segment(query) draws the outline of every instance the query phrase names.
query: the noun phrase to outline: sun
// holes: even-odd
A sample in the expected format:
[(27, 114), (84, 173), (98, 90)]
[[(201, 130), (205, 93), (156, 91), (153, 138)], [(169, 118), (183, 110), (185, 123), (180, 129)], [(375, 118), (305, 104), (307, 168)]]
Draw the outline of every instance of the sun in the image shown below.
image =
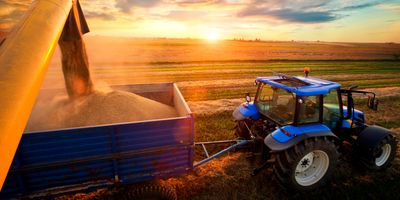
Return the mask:
[(205, 33), (205, 39), (207, 39), (209, 41), (215, 41), (220, 40), (220, 36), (219, 32), (215, 31), (210, 31), (212, 30), (208, 31)]

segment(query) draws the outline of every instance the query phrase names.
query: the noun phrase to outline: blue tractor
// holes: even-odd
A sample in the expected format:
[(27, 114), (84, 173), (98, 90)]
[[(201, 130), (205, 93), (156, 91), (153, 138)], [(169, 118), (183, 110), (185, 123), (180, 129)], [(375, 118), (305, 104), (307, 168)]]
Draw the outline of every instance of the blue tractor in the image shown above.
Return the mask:
[(237, 123), (236, 134), (241, 138), (261, 143), (261, 147), (258, 151), (263, 152), (265, 163), (253, 172), (257, 173), (267, 166), (272, 166), (276, 179), (286, 188), (301, 191), (309, 191), (326, 184), (333, 172), (338, 160), (340, 148), (344, 143), (351, 144), (356, 156), (365, 167), (374, 170), (382, 170), (389, 167), (395, 156), (397, 145), (396, 139), (390, 131), (378, 126), (366, 124), (364, 113), (354, 108), (353, 94), (361, 94), (368, 97), (367, 104), (370, 109), (377, 110), (378, 100), (374, 93), (356, 90), (354, 86), (347, 89), (341, 89), (341, 84), (308, 76), (308, 69), (305, 76), (290, 76), (285, 74), (277, 73), (270, 77), (258, 77), (254, 83), (258, 88), (253, 102), (247, 92), (246, 97), (246, 102), (241, 105), (233, 112), (233, 116)]

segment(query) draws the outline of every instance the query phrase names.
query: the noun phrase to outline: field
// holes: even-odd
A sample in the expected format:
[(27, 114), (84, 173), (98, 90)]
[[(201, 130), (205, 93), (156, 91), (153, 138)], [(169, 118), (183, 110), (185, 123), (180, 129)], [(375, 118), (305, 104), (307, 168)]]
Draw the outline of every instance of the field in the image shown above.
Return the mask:
[[(378, 112), (367, 110), (365, 106), (359, 105), (361, 109), (367, 111), (367, 120), (398, 131), (400, 127), (400, 65), (400, 45), (391, 43), (383, 44), (306, 42), (285, 42), (223, 41), (211, 43), (198, 40), (141, 39), (112, 38), (95, 36), (86, 38), (92, 73), (96, 82), (96, 86), (101, 88), (106, 85), (166, 82), (177, 82), (184, 96), (195, 115), (195, 141), (207, 141), (227, 139), (234, 139), (233, 131), (234, 123), (231, 116), (232, 110), (244, 100), (244, 92), (250, 92), (253, 96), (256, 89), (253, 85), (254, 79), (259, 76), (270, 76), (272, 71), (288, 73), (294, 75), (301, 75), (303, 67), (311, 67), (311, 75), (341, 83), (345, 88), (356, 83), (360, 88), (377, 92), (381, 101)], [(170, 179), (165, 182), (174, 186), (180, 199), (286, 199), (305, 198), (299, 194), (293, 194), (280, 188), (272, 178), (272, 174), (268, 171), (255, 177), (250, 177), (250, 172), (257, 164), (244, 152), (238, 151), (208, 164), (185, 176)], [(332, 181), (328, 186), (306, 196), (311, 199), (366, 199), (397, 198), (397, 189), (400, 185), (400, 159), (396, 159), (393, 167), (384, 172), (367, 172), (352, 162), (351, 153), (345, 151), (341, 157), (341, 161)], [(64, 87), (58, 52), (56, 51), (42, 88)], [(82, 195), (74, 196), (81, 198), (92, 198), (94, 194), (88, 196)], [(101, 195), (109, 191), (98, 191), (95, 195)], [(197, 155), (202, 154), (198, 150)]]

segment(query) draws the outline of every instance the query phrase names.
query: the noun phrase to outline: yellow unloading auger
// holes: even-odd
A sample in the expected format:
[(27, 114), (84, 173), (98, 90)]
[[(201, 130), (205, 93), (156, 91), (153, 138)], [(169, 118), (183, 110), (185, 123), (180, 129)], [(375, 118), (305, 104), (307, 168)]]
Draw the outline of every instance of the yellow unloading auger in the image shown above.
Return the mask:
[[(3, 185), (26, 125), (49, 63), (55, 48), (59, 40), (72, 40), (77, 37), (81, 37), (81, 33), (89, 32), (87, 26), (77, 0), (38, 0), (32, 3), (30, 9), (24, 17), (8, 35), (4, 42), (0, 46), (0, 192)], [(82, 21), (78, 20), (83, 17)]]

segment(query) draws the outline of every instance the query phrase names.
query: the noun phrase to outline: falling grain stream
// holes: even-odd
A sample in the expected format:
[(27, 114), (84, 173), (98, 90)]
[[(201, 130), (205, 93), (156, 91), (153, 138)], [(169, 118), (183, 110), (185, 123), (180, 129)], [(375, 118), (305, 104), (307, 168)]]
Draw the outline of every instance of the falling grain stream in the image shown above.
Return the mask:
[(93, 91), (93, 84), (91, 79), (88, 60), (84, 42), (83, 39), (78, 39), (80, 40), (59, 41), (59, 45), (62, 53), (62, 70), (64, 75), (65, 85), (68, 95), (71, 100), (75, 99), (79, 97), (91, 94)]

